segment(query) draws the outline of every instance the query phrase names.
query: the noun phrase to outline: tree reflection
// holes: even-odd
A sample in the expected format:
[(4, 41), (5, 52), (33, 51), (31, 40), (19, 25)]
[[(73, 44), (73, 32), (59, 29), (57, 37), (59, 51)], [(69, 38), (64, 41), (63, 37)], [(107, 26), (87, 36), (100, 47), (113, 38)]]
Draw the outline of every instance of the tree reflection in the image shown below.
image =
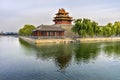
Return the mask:
[(99, 49), (100, 44), (98, 43), (79, 43), (81, 44), (76, 44), (74, 49), (75, 55), (75, 61), (76, 59), (77, 63), (79, 62), (90, 63), (88, 62), (92, 59), (94, 59), (98, 56), (100, 48)]
[(108, 42), (110, 43), (105, 43), (105, 46), (103, 48), (104, 52), (110, 57), (120, 57), (120, 42)]
[(68, 67), (71, 61), (72, 55), (72, 45), (68, 44), (64, 45), (60, 47), (62, 48), (57, 56), (56, 55), (55, 62), (56, 64), (62, 72), (65, 71), (65, 68)]
[(32, 55), (35, 55), (37, 59), (48, 60), (52, 59), (58, 69), (60, 70), (58, 71), (64, 72), (67, 67), (68, 67), (72, 60), (73, 58), (75, 62), (76, 60), (76, 63), (88, 63), (92, 60), (97, 59), (95, 58), (99, 55), (100, 51), (104, 53), (105, 54), (106, 54), (111, 57), (112, 56), (113, 58), (113, 55), (119, 57), (120, 57), (120, 42), (112, 42), (106, 43), (108, 42), (102, 43), (104, 42), (100, 43), (88, 43), (66, 44), (48, 44), (32, 45), (27, 43), (21, 40), (19, 41), (22, 46), (24, 46), (23, 49), (24, 47), (26, 51), (25, 54), (29, 54), (32, 53)]
[(20, 42), (22, 46), (24, 46), (29, 49), (33, 48), (31, 49), (35, 51), (34, 55), (35, 54), (37, 59), (47, 60), (51, 59), (55, 62), (56, 66), (60, 69), (59, 70), (63, 72), (64, 71), (66, 67), (68, 67), (71, 61), (72, 56), (72, 52), (73, 48), (72, 50), (72, 44), (47, 44), (33, 45), (29, 44), (22, 40), (19, 40), (19, 42)]
[(69, 66), (70, 60), (71, 62), (72, 52), (72, 46), (69, 45), (71, 44), (53, 44), (51, 45), (43, 45), (37, 46), (37, 52), (38, 50), (37, 55), (37, 57), (40, 58), (44, 59), (48, 59), (52, 58), (55, 62), (56, 66), (62, 71), (64, 71), (67, 66)]

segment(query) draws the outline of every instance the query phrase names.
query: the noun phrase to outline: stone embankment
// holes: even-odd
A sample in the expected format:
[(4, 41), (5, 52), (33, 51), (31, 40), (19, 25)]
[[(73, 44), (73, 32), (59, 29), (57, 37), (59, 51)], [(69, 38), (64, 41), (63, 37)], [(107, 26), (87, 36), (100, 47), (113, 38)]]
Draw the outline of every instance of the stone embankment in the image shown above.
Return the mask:
[(39, 44), (44, 43), (69, 43), (77, 41), (75, 40), (70, 38), (58, 39), (35, 39), (27, 37), (19, 36), (19, 38), (29, 43)]
[(77, 40), (79, 40), (81, 42), (107, 42), (120, 41), (120, 37), (109, 37), (105, 38), (77, 38)]
[(112, 38), (111, 37), (107, 38), (77, 38), (75, 39), (71, 38), (57, 39), (36, 39), (27, 37), (19, 36), (19, 38), (29, 43), (39, 44), (44, 43), (67, 43), (80, 42), (107, 42), (116, 41), (120, 41), (120, 37), (116, 37)]

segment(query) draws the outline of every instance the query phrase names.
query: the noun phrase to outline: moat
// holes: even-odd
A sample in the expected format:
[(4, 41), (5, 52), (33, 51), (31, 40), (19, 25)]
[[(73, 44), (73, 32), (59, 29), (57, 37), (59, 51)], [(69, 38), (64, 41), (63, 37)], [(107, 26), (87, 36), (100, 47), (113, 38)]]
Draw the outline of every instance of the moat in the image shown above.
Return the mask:
[(35, 45), (29, 44), (23, 41), (16, 37), (0, 37), (0, 80), (120, 80), (120, 42), (110, 42), (82, 43), (58, 44), (54, 44), (54, 43)]

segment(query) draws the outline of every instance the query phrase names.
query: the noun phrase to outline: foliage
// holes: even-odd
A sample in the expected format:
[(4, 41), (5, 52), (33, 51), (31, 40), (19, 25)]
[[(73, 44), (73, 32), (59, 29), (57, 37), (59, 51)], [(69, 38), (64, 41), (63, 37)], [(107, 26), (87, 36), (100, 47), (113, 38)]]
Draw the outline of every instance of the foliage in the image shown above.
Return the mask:
[(25, 25), (24, 26), (24, 27), (18, 30), (20, 31), (18, 32), (20, 36), (21, 35), (28, 36), (32, 34), (32, 30), (36, 29), (35, 28), (35, 27), (36, 26), (27, 24)]
[(120, 22), (115, 22), (114, 24), (110, 23), (106, 24), (108, 25), (103, 26), (99, 26), (97, 22), (93, 21), (89, 20), (91, 19), (86, 19), (85, 18), (81, 19), (76, 19), (74, 22), (75, 24), (72, 29), (73, 32), (76, 33), (81, 37), (106, 37), (119, 36), (120, 34)]

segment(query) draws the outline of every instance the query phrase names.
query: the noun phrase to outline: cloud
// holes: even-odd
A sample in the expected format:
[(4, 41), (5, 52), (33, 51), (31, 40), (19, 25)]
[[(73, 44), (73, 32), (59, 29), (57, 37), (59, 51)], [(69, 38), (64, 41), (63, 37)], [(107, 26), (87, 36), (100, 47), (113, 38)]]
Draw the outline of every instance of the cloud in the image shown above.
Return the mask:
[(25, 24), (32, 24), (36, 26), (40, 25), (41, 24), (53, 24), (52, 20), (55, 15), (54, 15), (60, 7), (61, 8), (65, 8), (70, 14), (73, 18), (89, 18), (96, 21), (100, 23), (100, 25), (104, 25), (109, 22), (113, 22), (117, 20), (117, 21), (120, 20), (120, 9), (119, 4), (120, 6), (120, 1), (118, 0), (86, 0), (74, 0), (76, 1), (70, 0), (0, 0), (0, 22), (1, 26), (0, 27), (0, 31), (16, 31), (22, 26)]

